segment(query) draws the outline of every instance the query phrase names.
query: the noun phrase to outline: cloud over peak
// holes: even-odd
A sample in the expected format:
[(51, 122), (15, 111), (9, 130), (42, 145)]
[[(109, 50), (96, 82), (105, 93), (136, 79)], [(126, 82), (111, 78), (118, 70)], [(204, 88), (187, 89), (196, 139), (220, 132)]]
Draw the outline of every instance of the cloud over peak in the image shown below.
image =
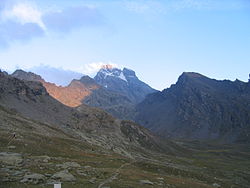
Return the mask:
[(109, 65), (113, 67), (120, 67), (117, 64), (109, 62), (105, 63), (107, 62), (92, 62), (94, 63), (85, 64), (82, 66), (74, 70), (73, 68), (73, 72), (74, 71), (80, 72), (84, 74), (92, 76), (96, 73), (102, 68), (107, 65)]

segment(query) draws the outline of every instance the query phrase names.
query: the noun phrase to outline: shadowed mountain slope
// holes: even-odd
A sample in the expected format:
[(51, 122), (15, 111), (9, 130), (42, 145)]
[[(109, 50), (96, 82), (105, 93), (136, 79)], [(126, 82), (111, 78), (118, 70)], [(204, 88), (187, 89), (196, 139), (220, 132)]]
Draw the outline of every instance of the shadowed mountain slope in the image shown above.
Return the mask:
[(242, 141), (243, 142), (250, 141), (250, 83), (245, 83), (238, 80), (234, 81), (234, 82), (227, 80), (220, 81), (208, 78), (198, 73), (186, 72), (180, 76), (176, 84), (165, 90), (150, 95), (141, 103), (137, 107), (137, 113), (136, 121), (153, 131), (167, 137), (191, 139), (219, 139), (228, 142)]

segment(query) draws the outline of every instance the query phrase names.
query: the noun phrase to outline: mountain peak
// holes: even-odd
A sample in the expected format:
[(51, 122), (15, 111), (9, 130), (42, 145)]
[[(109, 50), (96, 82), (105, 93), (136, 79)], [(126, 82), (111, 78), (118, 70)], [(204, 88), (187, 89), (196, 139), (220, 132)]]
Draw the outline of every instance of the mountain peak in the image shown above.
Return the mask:
[(87, 87), (94, 87), (98, 88), (101, 86), (98, 85), (94, 79), (88, 76), (82, 76), (80, 80), (79, 81)]
[(203, 80), (207, 78), (208, 77), (204, 76), (201, 74), (194, 72), (183, 72), (179, 77), (177, 83), (183, 84), (190, 83), (191, 80), (192, 84), (194, 80), (196, 82), (198, 81), (199, 83), (199, 80)]
[(95, 79), (100, 80), (101, 80), (112, 77), (113, 78), (117, 78), (123, 81), (127, 82), (127, 80), (122, 70), (114, 67), (115, 66), (109, 65), (104, 65), (103, 68), (100, 69), (95, 78)]
[(22, 80), (32, 81), (36, 81), (41, 82), (45, 80), (41, 77), (41, 76), (31, 72), (27, 72), (23, 70), (20, 69), (16, 70), (13, 74), (12, 72), (12, 76)]
[(238, 80), (234, 82), (227, 80), (218, 80), (212, 79), (197, 73), (184, 72), (178, 79), (177, 83), (162, 91), (148, 96), (142, 103), (137, 106), (136, 122), (141, 124), (157, 133), (167, 136), (171, 135), (176, 138), (178, 137), (184, 139), (219, 139), (231, 142), (242, 139), (241, 134), (244, 138), (248, 139), (245, 133), (246, 132), (250, 115), (249, 111), (250, 99), (249, 91), (247, 84)]
[(0, 73), (2, 73), (3, 75), (7, 75), (9, 74), (5, 71), (2, 71), (0, 68)]
[(193, 78), (197, 78), (204, 77), (204, 76), (198, 73), (194, 72), (183, 72), (181, 76), (183, 76)]
[(94, 78), (95, 81), (99, 84), (111, 91), (114, 92), (121, 94), (127, 97), (128, 97), (128, 99), (134, 103), (136, 103), (140, 102), (144, 99), (147, 94), (155, 92), (155, 90), (137, 78), (136, 75), (135, 71), (125, 68), (121, 69), (110, 66), (105, 66), (104, 68), (100, 69), (100, 70)]
[(132, 70), (127, 68), (123, 68), (123, 72), (126, 77), (128, 76), (131, 77), (136, 77), (136, 75), (135, 71)]

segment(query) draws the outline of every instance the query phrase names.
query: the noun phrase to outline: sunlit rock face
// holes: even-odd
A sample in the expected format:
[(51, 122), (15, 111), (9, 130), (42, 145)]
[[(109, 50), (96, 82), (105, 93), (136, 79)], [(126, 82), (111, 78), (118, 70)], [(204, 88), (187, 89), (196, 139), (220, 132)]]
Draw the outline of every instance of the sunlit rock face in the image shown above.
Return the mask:
[(83, 76), (80, 80), (72, 80), (72, 81), (69, 85), (64, 87), (60, 86), (58, 86), (54, 83), (46, 82), (42, 77), (31, 72), (26, 72), (21, 70), (17, 70), (11, 75), (14, 77), (18, 78), (22, 80), (31, 81), (36, 81), (41, 82), (46, 89), (49, 94), (56, 99), (62, 103), (68, 106), (72, 107), (76, 107), (82, 104), (82, 102), (84, 98), (90, 95), (91, 95), (92, 91), (97, 89), (101, 87), (91, 78), (87, 76)]

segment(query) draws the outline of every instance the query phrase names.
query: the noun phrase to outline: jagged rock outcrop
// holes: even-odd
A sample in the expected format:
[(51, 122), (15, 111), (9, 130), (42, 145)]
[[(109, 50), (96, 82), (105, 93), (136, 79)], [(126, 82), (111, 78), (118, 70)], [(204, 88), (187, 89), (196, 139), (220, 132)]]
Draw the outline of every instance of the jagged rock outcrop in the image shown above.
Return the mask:
[(123, 70), (116, 68), (115, 68), (110, 65), (104, 65), (100, 70), (94, 78), (96, 82), (109, 90), (123, 95), (127, 97), (132, 101), (132, 103), (136, 104), (142, 101), (145, 97), (147, 95), (151, 93), (156, 92), (156, 90), (152, 89), (150, 86), (139, 80), (134, 71), (129, 69), (125, 68)]
[(250, 141), (250, 84), (237, 80), (233, 82), (228, 80), (220, 81), (208, 78), (198, 73), (187, 72), (182, 74), (179, 78), (176, 84), (165, 90), (150, 95), (141, 103), (137, 107), (137, 114), (136, 121), (153, 131), (167, 137), (191, 139), (218, 139), (226, 142), (243, 141)]
[(12, 76), (22, 80), (31, 81), (45, 82), (43, 78), (40, 76), (31, 72), (27, 72), (20, 69), (16, 70), (12, 75)]

